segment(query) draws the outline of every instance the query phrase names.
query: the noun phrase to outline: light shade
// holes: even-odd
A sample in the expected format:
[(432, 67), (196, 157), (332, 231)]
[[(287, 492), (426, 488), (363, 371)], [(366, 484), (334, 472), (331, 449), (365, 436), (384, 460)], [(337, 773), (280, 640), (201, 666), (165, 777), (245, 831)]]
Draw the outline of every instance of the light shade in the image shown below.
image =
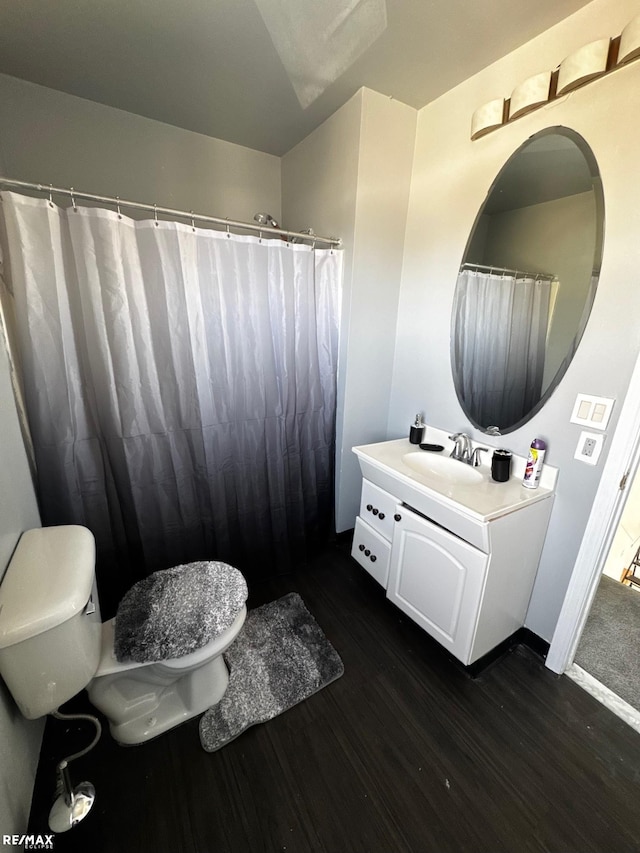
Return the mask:
[(576, 51), (564, 60), (560, 66), (559, 71), (557, 89), (557, 95), (565, 94), (606, 71), (611, 38), (604, 38), (586, 45)]
[(621, 33), (617, 64), (624, 63), (640, 57), (640, 15), (630, 21)]
[(509, 106), (509, 119), (515, 118), (540, 106), (548, 101), (549, 97), (552, 71), (544, 71), (529, 78), (515, 88), (511, 95)]
[(503, 124), (505, 116), (505, 100), (503, 98), (493, 100), (478, 108), (474, 113), (472, 117), (471, 130), (471, 139), (474, 140), (491, 131)]

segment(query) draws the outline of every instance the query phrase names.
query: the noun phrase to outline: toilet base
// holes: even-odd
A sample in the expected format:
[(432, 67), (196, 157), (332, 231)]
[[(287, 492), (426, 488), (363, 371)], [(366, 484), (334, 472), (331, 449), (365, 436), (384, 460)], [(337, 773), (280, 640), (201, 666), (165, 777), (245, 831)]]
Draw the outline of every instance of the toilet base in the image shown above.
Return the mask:
[(145, 683), (140, 682), (140, 671), (136, 671), (136, 679), (128, 678), (126, 673), (97, 677), (88, 687), (90, 702), (107, 716), (112, 737), (121, 745), (137, 745), (152, 739), (182, 723), (201, 714), (220, 701), (226, 690), (229, 678), (228, 669), (221, 654), (208, 663), (188, 672), (176, 680), (176, 672), (169, 670), (160, 663), (144, 668)]

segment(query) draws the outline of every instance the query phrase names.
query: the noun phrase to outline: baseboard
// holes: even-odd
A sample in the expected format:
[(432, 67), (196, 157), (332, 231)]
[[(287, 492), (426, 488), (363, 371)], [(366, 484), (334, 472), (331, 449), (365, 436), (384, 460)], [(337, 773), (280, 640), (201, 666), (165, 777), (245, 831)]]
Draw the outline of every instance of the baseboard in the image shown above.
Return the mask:
[(521, 628), (520, 630), (521, 636), (520, 643), (527, 646), (545, 660), (548, 654), (550, 647), (550, 643), (544, 640), (539, 636), (527, 628)]
[(523, 627), (519, 629), (474, 663), (464, 667), (465, 671), (473, 678), (477, 677), (491, 665), (520, 645), (524, 645), (540, 656), (544, 661), (549, 649), (549, 644), (529, 629)]

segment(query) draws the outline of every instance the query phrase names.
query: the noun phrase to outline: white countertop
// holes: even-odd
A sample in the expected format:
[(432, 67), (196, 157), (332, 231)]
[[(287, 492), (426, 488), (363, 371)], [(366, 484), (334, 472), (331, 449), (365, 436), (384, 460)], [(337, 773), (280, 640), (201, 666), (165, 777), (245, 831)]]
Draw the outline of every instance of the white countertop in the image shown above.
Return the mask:
[[(540, 485), (535, 490), (522, 486), (525, 460), (521, 457), (514, 455), (510, 480), (504, 483), (492, 481), (490, 465), (493, 447), (488, 454), (483, 454), (483, 464), (474, 470), (482, 474), (477, 482), (469, 483), (451, 482), (441, 475), (432, 476), (429, 472), (419, 473), (404, 463), (403, 457), (410, 452), (430, 454), (434, 451), (423, 451), (406, 438), (353, 447), (353, 451), (362, 463), (390, 474), (413, 488), (417, 487), (449, 506), (465, 513), (480, 521), (486, 522), (515, 511), (525, 506), (551, 497), (554, 492), (558, 469), (544, 464)], [(448, 456), (453, 446), (446, 433), (429, 427), (425, 442), (443, 444), (445, 448), (439, 455)], [(464, 466), (466, 463), (451, 460), (453, 464)], [(473, 442), (474, 447), (483, 445)]]

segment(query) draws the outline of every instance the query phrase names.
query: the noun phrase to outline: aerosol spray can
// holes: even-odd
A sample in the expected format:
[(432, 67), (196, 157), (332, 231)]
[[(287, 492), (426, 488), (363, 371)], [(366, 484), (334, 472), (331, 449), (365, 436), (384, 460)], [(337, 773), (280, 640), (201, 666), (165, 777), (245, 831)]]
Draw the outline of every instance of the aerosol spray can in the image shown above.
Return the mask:
[(525, 472), (523, 480), (523, 486), (533, 489), (537, 488), (539, 484), (546, 448), (546, 444), (543, 440), (536, 438), (531, 445), (526, 463)]

